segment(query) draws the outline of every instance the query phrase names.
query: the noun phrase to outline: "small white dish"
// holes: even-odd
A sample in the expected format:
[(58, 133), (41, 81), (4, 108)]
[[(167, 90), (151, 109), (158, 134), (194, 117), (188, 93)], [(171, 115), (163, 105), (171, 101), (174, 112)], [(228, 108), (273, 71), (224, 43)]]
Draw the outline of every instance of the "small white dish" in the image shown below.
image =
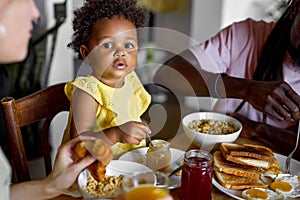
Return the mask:
[[(119, 157), (119, 160), (123, 160), (135, 162), (145, 165), (146, 165), (146, 155), (148, 148), (149, 147), (145, 147), (143, 148), (139, 148), (125, 153)], [(181, 165), (183, 164), (183, 160), (185, 152), (181, 150), (173, 148), (170, 148), (171, 153), (171, 157), (170, 170), (168, 173), (170, 173)], [(175, 175), (174, 175), (170, 177), (170, 180), (169, 189), (178, 188), (180, 187), (181, 183), (181, 176)]]

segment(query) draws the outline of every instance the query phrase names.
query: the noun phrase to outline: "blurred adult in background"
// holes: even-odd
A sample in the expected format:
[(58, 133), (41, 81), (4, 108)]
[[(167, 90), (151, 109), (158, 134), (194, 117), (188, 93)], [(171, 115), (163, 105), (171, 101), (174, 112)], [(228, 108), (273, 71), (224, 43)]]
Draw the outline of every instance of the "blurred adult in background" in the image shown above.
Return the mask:
[[(241, 136), (248, 137), (254, 137), (273, 146), (281, 148), (282, 153), (289, 154), (294, 147), (296, 138), (297, 127), (300, 116), (299, 110), (300, 102), (300, 10), (300, 0), (293, 0), (288, 2), (288, 7), (276, 23), (272, 22), (256, 21), (249, 19), (229, 25), (214, 36), (201, 44), (192, 47), (167, 61), (158, 71), (153, 81), (168, 88), (175, 93), (182, 95), (211, 96), (219, 99), (215, 105), (214, 110), (220, 112), (225, 112), (234, 116), (242, 122), (244, 127)], [(214, 66), (202, 65), (204, 57), (213, 59)], [(294, 157), (300, 158), (300, 149)], [(188, 91), (188, 87), (193, 88)]]
[[(73, 184), (80, 172), (90, 164), (96, 160), (89, 155), (81, 160), (77, 160), (72, 149), (80, 140), (78, 137), (61, 146), (58, 151), (53, 170), (45, 179), (41, 180), (27, 182), (11, 185), (11, 169), (7, 160), (1, 148), (0, 149), (0, 200), (15, 199), (48, 199), (59, 195), (63, 193)], [(27, 54), (28, 44), (31, 37), (32, 23), (35, 20), (39, 17), (39, 13), (33, 0), (0, 0), (0, 63), (9, 63), (23, 60)], [(84, 140), (95, 140), (85, 136)]]

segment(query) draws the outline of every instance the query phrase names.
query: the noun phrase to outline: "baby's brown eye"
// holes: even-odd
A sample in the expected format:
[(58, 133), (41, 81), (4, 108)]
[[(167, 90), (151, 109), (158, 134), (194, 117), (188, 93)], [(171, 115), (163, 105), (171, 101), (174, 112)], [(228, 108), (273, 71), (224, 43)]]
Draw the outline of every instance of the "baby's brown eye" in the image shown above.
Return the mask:
[(130, 43), (129, 43), (125, 45), (125, 48), (133, 49), (134, 47), (134, 45)]
[(106, 48), (110, 48), (114, 45), (111, 43), (105, 43), (101, 45), (103, 46), (102, 47)]

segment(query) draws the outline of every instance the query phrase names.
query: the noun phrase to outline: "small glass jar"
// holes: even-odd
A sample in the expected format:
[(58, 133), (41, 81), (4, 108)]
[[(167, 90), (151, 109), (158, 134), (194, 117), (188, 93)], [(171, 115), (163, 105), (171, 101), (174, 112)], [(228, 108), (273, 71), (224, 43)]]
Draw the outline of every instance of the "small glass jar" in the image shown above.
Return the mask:
[(159, 139), (155, 139), (154, 141), (153, 139), (149, 145), (149, 147), (146, 156), (146, 165), (151, 169), (157, 171), (165, 172), (165, 173), (169, 172), (170, 168), (171, 155), (170, 148), (170, 143), (164, 140)]
[(181, 190), (182, 200), (211, 200), (212, 185), (213, 165), (213, 161), (211, 153), (201, 150), (191, 150), (186, 152), (184, 158), (184, 163), (182, 167), (181, 186)]

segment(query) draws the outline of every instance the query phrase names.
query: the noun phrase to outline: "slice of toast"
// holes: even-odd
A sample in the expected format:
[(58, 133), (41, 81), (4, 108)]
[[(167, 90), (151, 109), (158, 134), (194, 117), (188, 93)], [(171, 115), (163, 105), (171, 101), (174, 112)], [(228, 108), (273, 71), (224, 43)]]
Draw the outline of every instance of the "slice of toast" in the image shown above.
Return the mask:
[(248, 165), (265, 169), (269, 169), (271, 167), (275, 165), (278, 165), (278, 161), (274, 156), (272, 151), (268, 148), (263, 146), (247, 144), (243, 144), (226, 143), (222, 143), (220, 146), (220, 150), (225, 158), (225, 159), (230, 161), (233, 162), (244, 165)]
[(226, 160), (242, 165), (246, 165), (255, 167), (260, 168), (267, 169), (272, 168), (270, 167), (274, 165), (272, 163), (264, 160), (261, 160), (254, 158), (238, 156), (233, 156), (225, 154), (224, 155), (222, 151), (222, 154), (225, 158)]
[(246, 165), (242, 165), (232, 162), (229, 161), (225, 159), (220, 151), (215, 151), (213, 155), (214, 161), (214, 168), (216, 171), (223, 172), (229, 174), (246, 177), (251, 178), (260, 178), (262, 172), (259, 168), (251, 166)]
[(260, 179), (247, 178), (245, 177), (237, 176), (221, 172), (217, 171), (215, 171), (215, 175), (218, 180), (219, 183), (224, 187), (230, 189), (240, 190), (250, 188), (267, 188), (268, 186), (267, 184)]
[(267, 147), (258, 145), (247, 144), (243, 144), (227, 143), (223, 143), (220, 145), (220, 149), (225, 156), (225, 154), (227, 155), (237, 157), (246, 157), (253, 158), (270, 162), (277, 164), (278, 162), (277, 160), (274, 156), (272, 150)]

